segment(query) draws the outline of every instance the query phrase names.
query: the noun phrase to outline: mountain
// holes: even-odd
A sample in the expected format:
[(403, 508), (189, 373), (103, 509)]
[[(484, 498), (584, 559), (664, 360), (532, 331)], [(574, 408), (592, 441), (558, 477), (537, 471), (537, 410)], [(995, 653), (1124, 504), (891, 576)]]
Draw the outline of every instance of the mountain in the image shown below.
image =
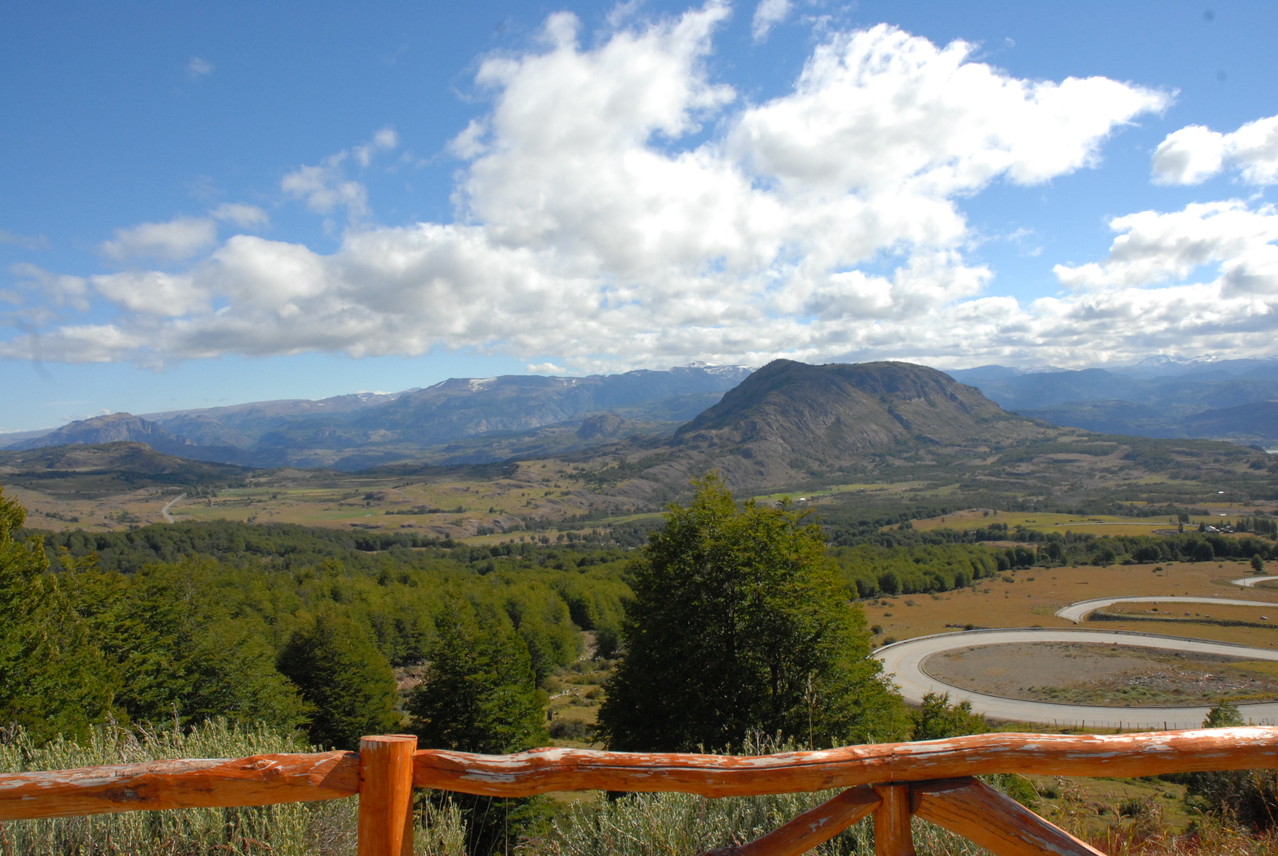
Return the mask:
[(328, 467), (351, 471), (409, 461), (439, 464), (469, 464), (499, 461), (522, 456), (560, 454), (619, 439), (622, 431), (639, 437), (666, 434), (713, 403), (750, 373), (743, 367), (690, 366), (663, 371), (637, 371), (608, 376), (570, 377), (509, 376), (481, 379), (450, 379), (426, 388), (391, 394), (356, 394), (314, 401), (286, 400), (138, 416), (119, 414), (77, 422), (35, 438), (20, 439), (7, 447), (26, 449), (75, 443), (144, 442), (158, 450), (197, 460), (260, 467)]
[(18, 450), (79, 444), (104, 444), (120, 442), (144, 443), (157, 451), (179, 453), (188, 444), (161, 428), (157, 423), (126, 413), (116, 413), (73, 422), (37, 438), (14, 443), (9, 448)]
[[(533, 420), (557, 418), (577, 407), (600, 404), (599, 384), (481, 381), (445, 384), (424, 399), (448, 418), (440, 397), (459, 396), (467, 417), (454, 419), (458, 429), (490, 430), (445, 448), (454, 459), (471, 453), (482, 465), (439, 467), (411, 458), (354, 472), (288, 468), (249, 470), (164, 455), (141, 443), (74, 444), (0, 453), (0, 484), (14, 486), (40, 526), (117, 526), (177, 516), (298, 522), (454, 538), (505, 532), (544, 533), (551, 527), (650, 512), (687, 495), (691, 479), (716, 469), (742, 495), (818, 493), (844, 507), (1016, 507), (1063, 509), (1196, 507), (1228, 490), (1234, 501), (1272, 498), (1278, 459), (1232, 443), (1092, 434), (1006, 412), (978, 390), (929, 367), (891, 362), (814, 366), (781, 359), (755, 371), (676, 430), (643, 433), (646, 425), (610, 410), (575, 416), (558, 425), (523, 434), (494, 433), (503, 412), (538, 409)], [(287, 420), (288, 430), (349, 426), (382, 407), (401, 415), (423, 405), (406, 394), (366, 407), (351, 407), (345, 423)], [(162, 435), (149, 421), (123, 416), (60, 435), (86, 439), (119, 430)], [(617, 411), (684, 407), (687, 396), (672, 396)], [(539, 444), (573, 448), (570, 453), (506, 454)], [(409, 436), (414, 427), (388, 420), (380, 430)], [(631, 378), (672, 391), (669, 378)]]
[(744, 488), (818, 481), (827, 483), (842, 474), (862, 474), (878, 468), (903, 464), (934, 465), (956, 458), (984, 457), (1010, 443), (1053, 435), (1054, 428), (1006, 412), (975, 389), (958, 383), (944, 373), (923, 366), (893, 362), (815, 366), (779, 359), (756, 371), (713, 406), (682, 427), (664, 446), (668, 456), (644, 476), (655, 483), (668, 484), (712, 468), (722, 471), (732, 487)]
[(1278, 400), (1278, 360), (1227, 360), (1178, 362), (1164, 358), (1150, 358), (1135, 366), (1085, 370), (1022, 372), (995, 365), (949, 372), (954, 378), (977, 387), (1006, 410), (1060, 425), (1107, 433), (1163, 438), (1210, 438), (1278, 447), (1278, 422), (1261, 418), (1259, 414), (1272, 412), (1271, 404)]

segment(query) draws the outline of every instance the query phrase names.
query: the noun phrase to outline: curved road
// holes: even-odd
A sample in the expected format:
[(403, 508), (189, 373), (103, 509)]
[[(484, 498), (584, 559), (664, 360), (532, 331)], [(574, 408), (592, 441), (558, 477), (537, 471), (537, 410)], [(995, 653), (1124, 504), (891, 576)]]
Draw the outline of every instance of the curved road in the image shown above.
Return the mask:
[(1278, 576), (1256, 576), (1252, 577), (1243, 578), (1231, 581), (1235, 585), (1243, 587), (1251, 587), (1261, 582), (1278, 579)]
[[(1261, 649), (1225, 643), (1133, 632), (1030, 628), (968, 631), (921, 637), (887, 645), (873, 652), (887, 674), (893, 677), (906, 701), (919, 705), (927, 693), (947, 693), (953, 701), (970, 701), (974, 712), (998, 719), (1100, 728), (1176, 729), (1201, 727), (1210, 707), (1128, 707), (1066, 704), (1018, 700), (971, 691), (938, 680), (926, 672), (925, 660), (934, 654), (969, 647), (1005, 644), (1063, 642), (1120, 645), (1273, 661), (1278, 662), (1278, 650)], [(1226, 599), (1164, 596), (1104, 598), (1078, 602), (1055, 613), (1076, 622), (1094, 610), (1115, 602), (1155, 602), (1206, 603), (1257, 606), (1278, 610), (1277, 603)], [(1257, 724), (1278, 724), (1278, 702), (1237, 705), (1246, 719)], [(1256, 577), (1233, 582), (1245, 586), (1269, 577)]]
[[(1163, 596), (1128, 596), (1092, 599), (1073, 603), (1057, 611), (1055, 615), (1078, 623), (1092, 612), (1115, 603), (1151, 602), (1220, 604), (1227, 605), (1237, 605), (1278, 609), (1278, 603), (1262, 601), (1207, 597)], [(1247, 584), (1242, 581), (1234, 580), (1236, 584)]]

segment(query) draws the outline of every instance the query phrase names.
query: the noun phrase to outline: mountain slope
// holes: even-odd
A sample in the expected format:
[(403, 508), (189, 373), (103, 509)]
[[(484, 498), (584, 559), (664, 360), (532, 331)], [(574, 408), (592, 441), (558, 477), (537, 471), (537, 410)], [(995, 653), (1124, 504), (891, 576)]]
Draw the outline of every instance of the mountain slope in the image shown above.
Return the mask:
[(756, 371), (718, 403), (678, 430), (667, 446), (667, 458), (645, 475), (646, 479), (666, 484), (710, 468), (720, 469), (735, 488), (831, 480), (842, 474), (862, 473), (897, 461), (928, 464), (963, 456), (982, 455), (1022, 439), (1049, 436), (1055, 429), (1005, 412), (974, 389), (957, 383), (945, 374), (923, 366), (890, 362), (814, 366), (780, 359)]

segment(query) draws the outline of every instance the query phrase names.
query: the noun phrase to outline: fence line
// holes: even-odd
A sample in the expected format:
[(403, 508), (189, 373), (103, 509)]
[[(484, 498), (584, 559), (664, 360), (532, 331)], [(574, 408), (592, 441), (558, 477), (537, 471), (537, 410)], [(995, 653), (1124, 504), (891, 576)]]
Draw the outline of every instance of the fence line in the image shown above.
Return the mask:
[(156, 809), (247, 806), (359, 796), (359, 856), (405, 856), (412, 851), (411, 797), (414, 786), (498, 797), (528, 796), (556, 791), (675, 791), (711, 797), (757, 795), (843, 789), (839, 795), (750, 844), (730, 849), (733, 856), (799, 856), (867, 815), (874, 818), (877, 856), (913, 855), (909, 818), (916, 815), (964, 836), (1000, 856), (1041, 856), (1048, 853), (1097, 856), (1097, 851), (972, 777), (979, 774), (1006, 773), (1081, 776), (1135, 776), (1215, 770), (1278, 768), (1278, 727), (1231, 728), (1107, 735), (986, 734), (930, 741), (844, 747), (831, 750), (748, 756), (610, 752), (551, 748), (498, 756), (416, 748), (416, 738), (405, 734), (363, 737), (359, 752), (259, 755), (241, 759), (186, 760), (0, 775), (0, 821)]

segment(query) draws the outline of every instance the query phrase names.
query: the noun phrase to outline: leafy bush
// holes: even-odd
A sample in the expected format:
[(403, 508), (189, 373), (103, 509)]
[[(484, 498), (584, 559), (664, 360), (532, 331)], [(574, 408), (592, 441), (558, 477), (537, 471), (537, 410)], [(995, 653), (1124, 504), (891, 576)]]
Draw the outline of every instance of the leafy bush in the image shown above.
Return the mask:
[[(98, 856), (207, 856), (229, 854), (270, 854), (274, 856), (332, 856), (355, 853), (358, 801), (354, 798), (316, 802), (219, 809), (215, 808), (136, 812), (7, 822), (0, 829), (0, 855), (63, 856), (70, 853)], [(293, 736), (264, 727), (247, 727), (213, 719), (188, 730), (176, 728), (142, 728), (131, 730), (112, 725), (97, 727), (81, 742), (60, 738), (38, 745), (22, 729), (0, 730), (0, 774), (135, 763), (161, 759), (206, 758), (238, 758), (257, 754), (311, 751)], [(463, 856), (464, 829), (457, 811), (424, 805), (415, 838), (416, 853), (443, 856)]]

